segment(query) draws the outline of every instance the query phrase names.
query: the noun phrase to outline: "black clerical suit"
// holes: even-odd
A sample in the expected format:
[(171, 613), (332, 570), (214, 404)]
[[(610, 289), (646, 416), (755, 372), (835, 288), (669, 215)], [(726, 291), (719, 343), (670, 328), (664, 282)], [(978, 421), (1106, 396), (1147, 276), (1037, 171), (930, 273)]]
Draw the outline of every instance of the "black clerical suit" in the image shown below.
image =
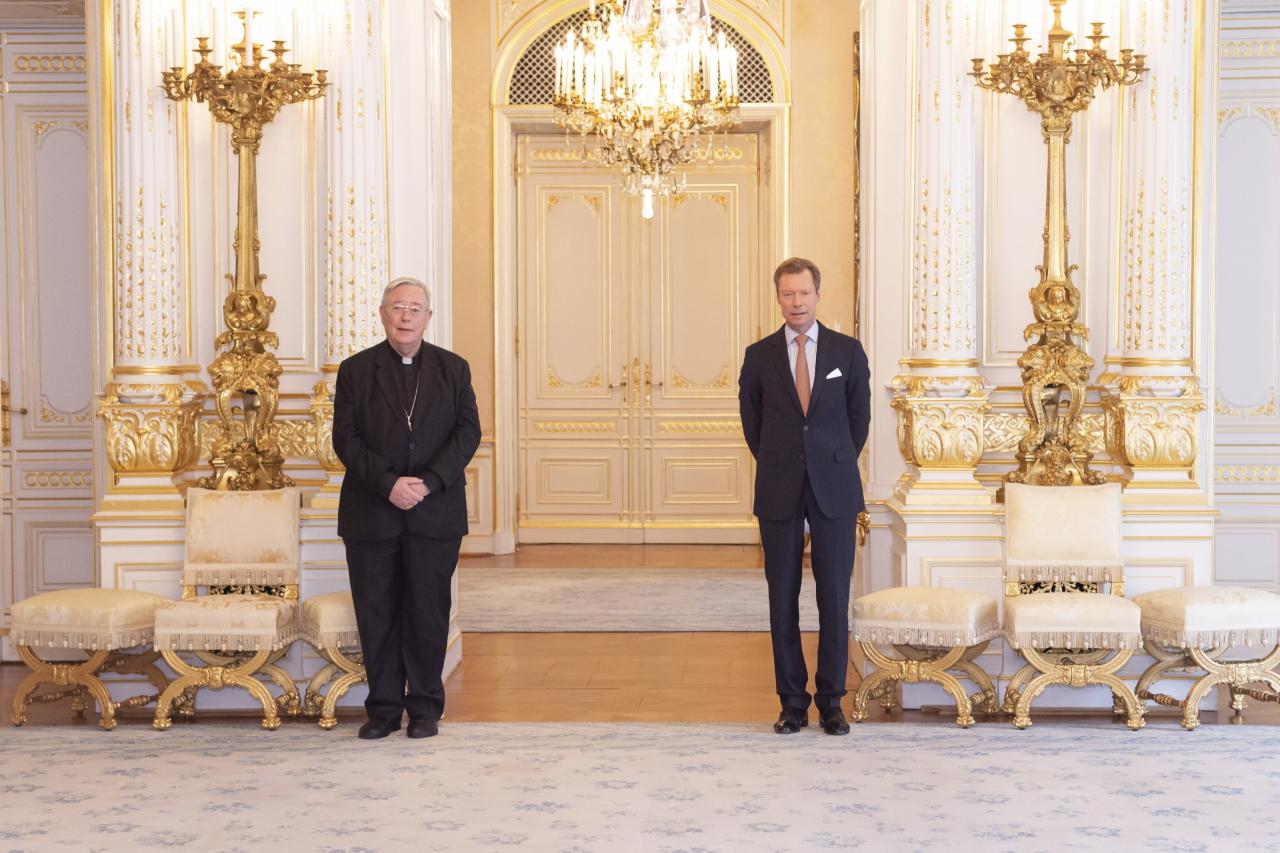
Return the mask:
[[(463, 536), (468, 532), (464, 471), (478, 446), (481, 432), (468, 363), (457, 355), (425, 342), (408, 365), (386, 340), (345, 359), (339, 367), (334, 400), (333, 446), (346, 468), (339, 505), (338, 532), (345, 542), (350, 580), (369, 687), (366, 709), (371, 720), (399, 719), (406, 709), (412, 719), (440, 719), (444, 708), (442, 671), (447, 642), (452, 580)], [(390, 502), (389, 494), (400, 476), (421, 477), (431, 493), (411, 510), (401, 510)]]
[(808, 415), (801, 409), (784, 327), (747, 348), (740, 376), (740, 412), (746, 442), (757, 461), (754, 512), (758, 518), (768, 585), (776, 686), (783, 708), (808, 709), (808, 676), (801, 645), (798, 600), (801, 585), (804, 525), (808, 520), (811, 536), (811, 555), (820, 623), (815, 703), (820, 712), (837, 707), (845, 692), (848, 657), (848, 610), (856, 537), (856, 516), (865, 508), (857, 459), (868, 436), (870, 420), (869, 362), (858, 340), (815, 323), (818, 332)]

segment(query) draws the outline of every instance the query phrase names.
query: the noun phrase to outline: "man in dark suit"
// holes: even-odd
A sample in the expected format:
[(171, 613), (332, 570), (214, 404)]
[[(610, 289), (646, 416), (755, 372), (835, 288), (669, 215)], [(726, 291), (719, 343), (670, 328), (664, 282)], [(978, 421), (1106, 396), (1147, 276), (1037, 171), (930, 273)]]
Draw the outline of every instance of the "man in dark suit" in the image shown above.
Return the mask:
[(468, 364), (463, 358), (422, 340), (432, 314), (430, 292), (420, 280), (399, 277), (385, 289), (379, 313), (388, 339), (345, 359), (339, 367), (334, 400), (333, 447), (346, 468), (340, 499), (337, 531), (344, 541), (369, 691), (366, 706), (368, 720), (358, 732), (362, 739), (379, 739), (400, 728), (403, 713), (409, 711), (408, 737), (435, 736), (445, 701), (442, 675), (451, 605), (451, 583), (463, 537), (468, 531), (464, 470), (478, 446), (481, 430)]
[(806, 521), (811, 535), (811, 558), (820, 622), (819, 644), (814, 696), (824, 732), (835, 735), (848, 734), (849, 726), (839, 704), (845, 693), (849, 631), (848, 617), (857, 514), (865, 508), (857, 460), (868, 435), (870, 420), (869, 364), (860, 342), (815, 322), (821, 275), (813, 261), (791, 257), (774, 272), (775, 291), (786, 325), (747, 348), (739, 380), (740, 413), (746, 441), (757, 462), (754, 510), (759, 523), (768, 587), (776, 687), (783, 708), (773, 730), (792, 734), (808, 724), (808, 675), (801, 644), (798, 607)]

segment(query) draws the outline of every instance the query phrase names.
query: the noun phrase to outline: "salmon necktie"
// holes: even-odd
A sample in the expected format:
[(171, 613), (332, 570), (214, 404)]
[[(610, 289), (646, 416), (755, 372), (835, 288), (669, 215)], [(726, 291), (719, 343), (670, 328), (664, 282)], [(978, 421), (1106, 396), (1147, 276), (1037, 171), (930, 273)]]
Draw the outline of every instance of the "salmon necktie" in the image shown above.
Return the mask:
[(797, 350), (795, 373), (796, 388), (802, 410), (807, 417), (811, 393), (811, 387), (806, 350), (808, 340), (806, 335), (802, 334), (796, 337)]

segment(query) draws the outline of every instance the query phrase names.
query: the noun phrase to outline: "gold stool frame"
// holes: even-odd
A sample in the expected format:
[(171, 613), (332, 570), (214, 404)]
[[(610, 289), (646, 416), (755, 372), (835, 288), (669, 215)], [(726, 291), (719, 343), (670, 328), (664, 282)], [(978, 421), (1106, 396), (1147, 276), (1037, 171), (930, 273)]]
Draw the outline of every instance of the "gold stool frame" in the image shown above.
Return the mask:
[(1021, 730), (1031, 726), (1030, 709), (1036, 698), (1050, 685), (1081, 687), (1092, 685), (1109, 687), (1112, 691), (1114, 711), (1126, 717), (1126, 724), (1130, 730), (1137, 731), (1145, 725), (1144, 711), (1136, 693), (1116, 673), (1133, 657), (1134, 649), (1111, 650), (1037, 649), (1023, 647), (1018, 650), (1028, 662), (1010, 680), (1002, 707), (1003, 711), (1013, 715), (1013, 725)]
[[(275, 665), (288, 651), (288, 645), (280, 649), (233, 655), (206, 651), (190, 651), (206, 666), (196, 666), (185, 660), (178, 651), (166, 650), (159, 652), (178, 676), (164, 691), (158, 700), (153, 726), (157, 731), (167, 731), (172, 725), (172, 716), (175, 712), (182, 716), (194, 716), (196, 694), (201, 688), (221, 689), (234, 686), (244, 688), (261, 703), (264, 715), (260, 726), (267, 730), (276, 730), (281, 724), (281, 715), (296, 716), (301, 712), (301, 702), (293, 679), (286, 671)], [(282, 695), (274, 698), (264, 682), (255, 676), (262, 674), (282, 688)]]
[[(155, 663), (161, 655), (153, 651), (130, 653), (110, 649), (84, 650), (90, 656), (85, 662), (57, 663), (43, 660), (33, 648), (25, 645), (15, 645), (18, 655), (31, 671), (18, 686), (11, 704), (11, 723), (18, 728), (27, 722), (26, 708), (32, 704), (53, 702), (70, 697), (73, 711), (80, 717), (90, 707), (92, 698), (99, 706), (99, 728), (109, 732), (117, 726), (116, 713), (122, 709), (140, 707), (157, 701), (166, 689), (169, 681)], [(106, 672), (143, 675), (158, 691), (154, 694), (140, 694), (117, 702), (113, 700), (106, 685), (99, 676)], [(36, 693), (41, 684), (55, 689)]]
[[(969, 728), (975, 721), (973, 715), (975, 709), (982, 713), (995, 713), (999, 710), (995, 689), (988, 675), (973, 661), (990, 645), (988, 640), (975, 645), (938, 648), (899, 644), (892, 645), (902, 659), (894, 659), (881, 652), (876, 644), (860, 640), (859, 646), (876, 669), (865, 677), (854, 696), (851, 718), (854, 722), (864, 722), (868, 716), (866, 708), (869, 699), (876, 699), (887, 712), (897, 705), (895, 691), (898, 684), (931, 682), (941, 685), (955, 701), (958, 727)], [(970, 697), (958, 679), (948, 672), (953, 669), (962, 671), (980, 690)]]
[[(1276, 645), (1270, 652), (1259, 658), (1244, 660), (1222, 660), (1223, 656), (1234, 647), (1227, 644), (1211, 649), (1168, 647), (1147, 639), (1145, 649), (1155, 660), (1139, 678), (1136, 692), (1139, 699), (1170, 707), (1177, 707), (1182, 711), (1181, 726), (1188, 731), (1193, 731), (1200, 726), (1199, 705), (1211, 689), (1225, 684), (1230, 692), (1232, 709), (1239, 715), (1246, 707), (1246, 696), (1261, 701), (1280, 702), (1280, 675), (1274, 671), (1280, 663), (1280, 645)], [(1184, 700), (1179, 700), (1168, 694), (1150, 692), (1154, 683), (1167, 672), (1178, 669), (1199, 670), (1204, 673), (1191, 686)], [(1261, 691), (1249, 685), (1263, 684), (1271, 689)]]

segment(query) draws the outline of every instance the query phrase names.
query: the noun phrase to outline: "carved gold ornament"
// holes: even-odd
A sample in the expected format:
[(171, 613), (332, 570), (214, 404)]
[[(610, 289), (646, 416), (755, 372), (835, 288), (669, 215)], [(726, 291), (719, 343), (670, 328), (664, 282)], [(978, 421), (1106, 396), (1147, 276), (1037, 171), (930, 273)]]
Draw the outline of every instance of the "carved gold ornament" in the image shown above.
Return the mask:
[(252, 38), (253, 10), (238, 13), (244, 22), (244, 39), (232, 47), (231, 70), (224, 72), (218, 56), (211, 63), (208, 37), (196, 38), (199, 60), (188, 74), (183, 61), (172, 65), (162, 76), (166, 96), (174, 101), (196, 100), (207, 104), (216, 121), (230, 125), (232, 150), (238, 154), (237, 228), (234, 243), (236, 270), (222, 311), (227, 328), (215, 341), (216, 348), (228, 347), (210, 365), (219, 422), (213, 425), (212, 475), (201, 480), (201, 487), (244, 490), (280, 488), (294, 484), (281, 470), (284, 460), (273, 421), (278, 405), (281, 367), (272, 349), (278, 347), (278, 336), (267, 329), (276, 301), (261, 289), (266, 276), (259, 272), (256, 160), (264, 129), (285, 105), (320, 98), (326, 86), (325, 71), (303, 72), (300, 65), (283, 61), (288, 51), (283, 40), (273, 40), (274, 61), (263, 68), (264, 51)]
[(1089, 47), (1077, 47), (1072, 58), (1065, 47), (1074, 35), (1062, 26), (1061, 13), (1066, 0), (1049, 0), (1055, 14), (1045, 51), (1034, 57), (1026, 48), (1025, 24), (1014, 24), (1013, 49), (984, 70), (982, 58), (974, 58), (972, 75), (983, 90), (1014, 94), (1042, 118), (1042, 133), (1048, 148), (1048, 181), (1043, 263), (1037, 267), (1041, 280), (1029, 293), (1035, 319), (1024, 331), (1025, 340), (1037, 339), (1018, 360), (1022, 375), (1024, 404), (1029, 417), (1029, 430), (1018, 446), (1018, 469), (1005, 476), (1008, 482), (1058, 485), (1105, 482), (1105, 475), (1090, 468), (1092, 453), (1075, 425), (1082, 409), (1093, 360), (1074, 340), (1088, 337), (1088, 328), (1079, 322), (1080, 293), (1070, 277), (1076, 268), (1067, 262), (1065, 146), (1071, 134), (1073, 114), (1088, 109), (1097, 88), (1137, 84), (1146, 70), (1144, 55), (1122, 48), (1119, 62), (1111, 58), (1103, 47), (1102, 23), (1093, 23)]
[(183, 385), (138, 386), (109, 383), (97, 413), (106, 423), (106, 446), (108, 461), (115, 473), (177, 473), (195, 464), (199, 447), (198, 426), (202, 396)]

